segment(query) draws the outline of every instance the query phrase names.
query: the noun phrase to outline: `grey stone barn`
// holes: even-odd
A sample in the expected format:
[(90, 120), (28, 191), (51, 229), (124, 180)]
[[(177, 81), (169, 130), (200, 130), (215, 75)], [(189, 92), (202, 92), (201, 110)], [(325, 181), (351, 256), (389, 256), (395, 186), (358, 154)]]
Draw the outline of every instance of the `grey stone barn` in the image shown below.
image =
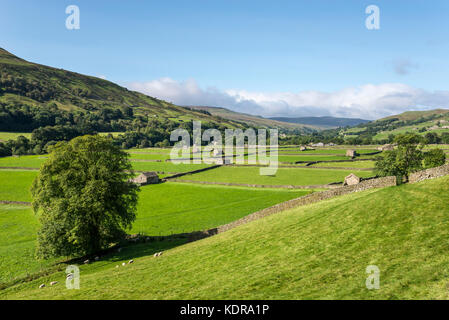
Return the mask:
[(355, 150), (350, 149), (346, 151), (346, 156), (353, 158), (356, 157), (357, 154)]
[(345, 177), (343, 185), (345, 186), (347, 185), (352, 186), (350, 185), (355, 185), (360, 183), (361, 179), (354, 174), (352, 172), (351, 174)]
[(135, 178), (131, 180), (133, 182), (140, 185), (152, 184), (156, 184), (159, 183), (160, 180), (158, 174), (155, 172), (144, 172)]

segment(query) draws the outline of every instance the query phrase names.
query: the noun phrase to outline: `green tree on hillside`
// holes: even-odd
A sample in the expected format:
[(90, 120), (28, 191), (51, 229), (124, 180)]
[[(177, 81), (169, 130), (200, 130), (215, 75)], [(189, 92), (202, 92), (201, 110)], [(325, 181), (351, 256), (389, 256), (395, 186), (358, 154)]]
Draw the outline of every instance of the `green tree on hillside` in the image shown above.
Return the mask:
[(393, 151), (385, 151), (385, 156), (376, 161), (375, 166), (375, 173), (379, 176), (391, 176), (406, 177), (407, 181), (410, 173), (418, 171), (422, 169), (423, 154), (422, 149), (424, 146), (422, 137), (415, 134), (403, 134), (395, 136), (394, 142), (398, 145)]
[(385, 155), (375, 162), (375, 173), (379, 176), (393, 176), (404, 177), (408, 180), (409, 174), (423, 169), (424, 168), (431, 168), (443, 165), (446, 160), (446, 154), (440, 149), (433, 149), (427, 152), (422, 151), (428, 139), (422, 137), (416, 134), (404, 134), (396, 136), (394, 141), (397, 145), (396, 149), (389, 151), (385, 151)]
[(446, 155), (442, 149), (440, 149), (436, 148), (424, 153), (424, 167), (427, 168), (431, 168), (440, 166), (445, 164), (446, 160)]
[(32, 184), (33, 208), (39, 215), (41, 227), (38, 233), (37, 257), (44, 258), (59, 256), (73, 256), (91, 254), (97, 252), (123, 237), (126, 229), (130, 227), (135, 218), (136, 206), (138, 198), (138, 186), (128, 181), (134, 175), (128, 158), (128, 154), (113, 145), (110, 139), (98, 136), (82, 136), (74, 139), (69, 142), (62, 142), (52, 147), (49, 158), (42, 166), (38, 175)]

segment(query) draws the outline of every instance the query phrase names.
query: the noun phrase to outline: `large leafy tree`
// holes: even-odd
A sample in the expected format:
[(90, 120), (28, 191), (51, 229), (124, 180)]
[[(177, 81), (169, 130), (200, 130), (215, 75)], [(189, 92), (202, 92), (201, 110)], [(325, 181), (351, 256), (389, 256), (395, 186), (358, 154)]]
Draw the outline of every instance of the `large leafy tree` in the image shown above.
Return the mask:
[(138, 186), (129, 181), (133, 174), (131, 165), (128, 158), (128, 154), (113, 145), (110, 139), (98, 136), (82, 136), (67, 142), (60, 142), (52, 148), (49, 158), (42, 166), (38, 175), (32, 184), (33, 206), (34, 211), (38, 213), (41, 226), (38, 235), (37, 257), (46, 258), (54, 256), (73, 256), (91, 254), (109, 246), (113, 242), (118, 241), (125, 233), (135, 219), (136, 206), (138, 198)]
[(424, 153), (424, 167), (427, 168), (431, 168), (444, 165), (446, 161), (446, 155), (442, 149), (441, 149), (436, 148)]
[(385, 152), (385, 156), (378, 160), (375, 165), (375, 173), (380, 176), (391, 176), (406, 177), (407, 180), (410, 173), (418, 171), (422, 169), (423, 154), (422, 150), (424, 146), (423, 140), (419, 135), (413, 134), (403, 134), (395, 137), (394, 141), (397, 145), (396, 149)]

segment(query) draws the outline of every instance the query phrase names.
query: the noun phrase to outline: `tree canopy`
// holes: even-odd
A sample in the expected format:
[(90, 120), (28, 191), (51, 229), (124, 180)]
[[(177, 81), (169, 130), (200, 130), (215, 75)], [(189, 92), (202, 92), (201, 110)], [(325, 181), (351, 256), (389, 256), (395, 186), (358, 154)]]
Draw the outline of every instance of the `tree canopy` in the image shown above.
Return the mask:
[(33, 210), (38, 213), (41, 226), (38, 236), (37, 256), (43, 258), (55, 256), (71, 256), (91, 254), (97, 252), (122, 238), (135, 219), (136, 206), (138, 198), (138, 186), (129, 181), (133, 176), (132, 168), (128, 158), (128, 154), (122, 151), (107, 138), (98, 136), (80, 136), (68, 142), (61, 142), (52, 147), (48, 160), (43, 164), (38, 175), (32, 184)]
[(426, 144), (426, 139), (416, 134), (402, 134), (395, 137), (394, 141), (397, 146), (394, 150), (389, 151), (385, 151), (385, 156), (376, 161), (375, 168), (375, 173), (379, 176), (392, 176), (405, 177), (408, 179), (409, 174), (423, 169), (424, 168), (430, 168), (442, 165), (445, 163), (445, 153), (440, 149), (434, 149), (427, 152), (423, 152), (423, 149)]

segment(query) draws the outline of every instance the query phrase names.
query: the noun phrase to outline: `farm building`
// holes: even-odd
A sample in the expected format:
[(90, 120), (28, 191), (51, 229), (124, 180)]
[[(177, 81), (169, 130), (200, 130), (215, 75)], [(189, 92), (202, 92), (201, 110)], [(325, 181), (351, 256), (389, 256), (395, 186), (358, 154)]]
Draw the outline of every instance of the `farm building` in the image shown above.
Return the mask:
[(131, 181), (140, 185), (153, 184), (159, 183), (159, 177), (157, 173), (155, 172), (145, 172), (143, 173), (142, 173), (138, 176), (135, 178)]
[(379, 149), (377, 150), (382, 151), (390, 151), (394, 149), (394, 148), (393, 144), (386, 144), (377, 148)]
[(359, 183), (360, 183), (360, 178), (355, 175), (356, 174), (351, 173), (351, 174), (345, 177), (343, 186), (348, 185), (355, 185)]
[(346, 151), (346, 156), (351, 157), (351, 158), (356, 156), (356, 151), (351, 149), (350, 149)]
[(320, 142), (318, 143), (313, 144), (310, 146), (315, 147), (323, 147), (326, 145), (324, 143)]

